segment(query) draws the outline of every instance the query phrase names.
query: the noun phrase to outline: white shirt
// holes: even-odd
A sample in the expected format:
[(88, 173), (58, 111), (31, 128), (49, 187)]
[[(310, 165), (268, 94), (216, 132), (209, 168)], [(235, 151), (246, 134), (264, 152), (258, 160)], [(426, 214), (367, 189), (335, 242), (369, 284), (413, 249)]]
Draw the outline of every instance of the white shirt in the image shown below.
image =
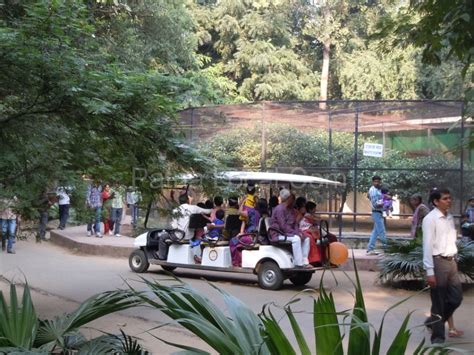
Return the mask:
[(184, 239), (192, 239), (194, 235), (194, 230), (188, 228), (190, 220), (190, 215), (200, 213), (209, 214), (211, 211), (211, 209), (204, 209), (196, 205), (183, 204), (176, 208), (172, 213), (177, 216), (171, 221), (171, 225), (174, 229), (178, 229), (184, 231), (185, 235)]
[(61, 205), (66, 205), (70, 204), (70, 196), (69, 196), (64, 188), (58, 188), (56, 194), (57, 192), (58, 200), (58, 204)]
[(450, 213), (446, 217), (438, 208), (434, 208), (423, 220), (422, 226), (423, 236), (423, 264), (428, 276), (434, 275), (433, 256), (439, 255), (444, 256), (453, 256), (457, 254), (457, 249), (456, 244), (457, 234), (454, 223), (453, 217)]

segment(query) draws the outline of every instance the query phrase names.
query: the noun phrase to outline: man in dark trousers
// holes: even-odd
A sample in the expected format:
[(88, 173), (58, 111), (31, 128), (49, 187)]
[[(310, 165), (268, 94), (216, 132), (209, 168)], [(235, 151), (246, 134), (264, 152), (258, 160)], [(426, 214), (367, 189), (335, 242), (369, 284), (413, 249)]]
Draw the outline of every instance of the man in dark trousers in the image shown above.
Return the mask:
[(422, 226), (423, 236), (423, 264), (427, 274), (426, 278), (427, 282), (430, 287), (431, 301), (431, 316), (425, 321), (425, 325), (432, 330), (431, 342), (434, 344), (439, 343), (444, 343), (445, 339), (445, 322), (452, 316), (454, 312), (460, 305), (462, 301), (462, 290), (457, 265), (455, 258), (457, 251), (456, 241), (457, 235), (454, 223), (453, 217), (448, 211), (451, 206), (452, 201), (449, 189), (439, 189), (433, 191), (430, 196), (430, 201), (432, 201), (435, 207), (423, 220)]

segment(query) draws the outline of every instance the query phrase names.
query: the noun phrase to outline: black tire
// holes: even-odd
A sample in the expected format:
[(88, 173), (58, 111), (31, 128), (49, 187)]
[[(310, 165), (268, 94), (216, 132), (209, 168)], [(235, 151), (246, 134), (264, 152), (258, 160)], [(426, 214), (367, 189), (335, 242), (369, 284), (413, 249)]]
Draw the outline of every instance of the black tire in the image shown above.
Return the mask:
[(136, 249), (138, 250), (133, 251), (130, 256), (129, 259), (129, 266), (131, 270), (137, 273), (143, 273), (147, 271), (150, 265), (148, 261), (147, 257), (144, 251), (140, 249)]
[(307, 284), (311, 279), (313, 274), (310, 272), (299, 272), (289, 277), (289, 280), (296, 286), (302, 286)]
[(258, 281), (259, 285), (262, 289), (273, 290), (277, 290), (281, 288), (283, 284), (284, 278), (282, 271), (276, 263), (272, 261), (264, 261), (260, 266), (258, 270)]
[(177, 268), (174, 266), (161, 265), (161, 268), (166, 271), (169, 272), (171, 272), (175, 270)]

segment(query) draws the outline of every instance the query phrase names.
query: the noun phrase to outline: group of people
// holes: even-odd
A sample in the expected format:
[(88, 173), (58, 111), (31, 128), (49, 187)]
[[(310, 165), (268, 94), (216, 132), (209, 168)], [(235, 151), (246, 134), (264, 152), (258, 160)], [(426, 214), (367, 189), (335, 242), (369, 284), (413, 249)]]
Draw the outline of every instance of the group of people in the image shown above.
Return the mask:
[[(294, 265), (298, 268), (312, 268), (311, 262), (320, 261), (316, 244), (319, 237), (318, 219), (315, 215), (316, 204), (303, 197), (297, 197), (287, 189), (281, 189), (278, 196), (272, 196), (269, 200), (257, 197), (255, 185), (249, 184), (246, 189), (246, 195), (240, 199), (236, 196), (229, 196), (226, 206), (221, 196), (214, 197), (213, 201), (209, 200), (193, 206), (191, 197), (186, 193), (179, 195), (179, 206), (173, 211), (172, 228), (185, 232), (184, 238), (189, 240), (195, 251), (195, 263), (201, 263), (201, 250), (199, 246), (203, 237), (218, 240), (228, 240), (231, 252), (233, 266), (241, 266), (243, 245), (251, 242), (252, 234), (260, 232), (262, 227), (269, 230), (268, 240), (259, 240), (260, 243), (285, 240), (291, 242)], [(166, 233), (161, 233), (159, 237), (159, 245), (158, 258), (166, 261), (168, 250), (167, 240), (171, 237)], [(189, 228), (192, 214), (203, 214), (209, 221), (205, 228)], [(230, 216), (236, 216), (240, 222), (235, 230), (226, 230), (226, 219)]]
[[(410, 204), (414, 210), (411, 229), (411, 237), (420, 242), (423, 248), (423, 266), (426, 272), (426, 282), (430, 286), (431, 306), (431, 314), (424, 323), (431, 332), (431, 343), (436, 344), (445, 342), (445, 323), (448, 323), (448, 337), (460, 337), (464, 332), (454, 327), (453, 313), (460, 305), (462, 301), (462, 289), (457, 266), (456, 258), (458, 250), (456, 243), (458, 234), (455, 225), (453, 215), (449, 212), (452, 202), (450, 190), (443, 188), (433, 188), (430, 193), (428, 205), (424, 205), (421, 194), (415, 194), (410, 197)], [(383, 200), (381, 188), (381, 180), (380, 176), (374, 176), (372, 179), (373, 185), (368, 192), (372, 207), (372, 215), (374, 226), (369, 242), (367, 254), (375, 254), (374, 248), (377, 237), (380, 237), (384, 247), (386, 243), (385, 228), (383, 217)], [(472, 239), (472, 233), (474, 229), (474, 196), (468, 200), (466, 211), (462, 216), (461, 225), (462, 235)]]
[[(126, 188), (117, 181), (115, 181), (112, 187), (108, 184), (101, 185), (100, 181), (96, 181), (88, 187), (86, 197), (86, 205), (89, 211), (89, 221), (87, 225), (87, 236), (95, 235), (96, 237), (101, 238), (105, 235), (113, 235), (116, 237), (120, 237), (122, 217), (125, 205), (130, 208), (131, 214), (131, 223), (134, 228), (137, 224), (139, 211), (139, 204), (141, 200), (141, 195), (138, 189), (131, 186)], [(102, 234), (101, 222), (104, 226)]]

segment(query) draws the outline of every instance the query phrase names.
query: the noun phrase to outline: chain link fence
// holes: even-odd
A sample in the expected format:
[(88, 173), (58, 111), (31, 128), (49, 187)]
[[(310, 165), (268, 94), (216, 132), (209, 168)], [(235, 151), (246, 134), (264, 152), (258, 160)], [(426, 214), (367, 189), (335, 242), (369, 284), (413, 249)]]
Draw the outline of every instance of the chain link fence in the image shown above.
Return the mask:
[(368, 214), (370, 208), (366, 196), (372, 175), (381, 175), (384, 185), (397, 196), (394, 218), (402, 217), (412, 214), (406, 199), (413, 193), (421, 193), (426, 202), (430, 188), (443, 186), (451, 189), (454, 198), (453, 213), (460, 214), (464, 210), (467, 199), (474, 195), (474, 151), (468, 149), (466, 143), (471, 137), (474, 124), (471, 118), (463, 118), (463, 103), (459, 101), (385, 100), (383, 101), (269, 102), (191, 108), (180, 112), (180, 123), (182, 132), (191, 143), (205, 149), (211, 147), (209, 152), (228, 156), (227, 167), (231, 170), (247, 170), (285, 172), (318, 176), (344, 182), (344, 188), (334, 189), (323, 189), (316, 197), (319, 211), (336, 216), (340, 213), (351, 218), (355, 230), (357, 218)]

